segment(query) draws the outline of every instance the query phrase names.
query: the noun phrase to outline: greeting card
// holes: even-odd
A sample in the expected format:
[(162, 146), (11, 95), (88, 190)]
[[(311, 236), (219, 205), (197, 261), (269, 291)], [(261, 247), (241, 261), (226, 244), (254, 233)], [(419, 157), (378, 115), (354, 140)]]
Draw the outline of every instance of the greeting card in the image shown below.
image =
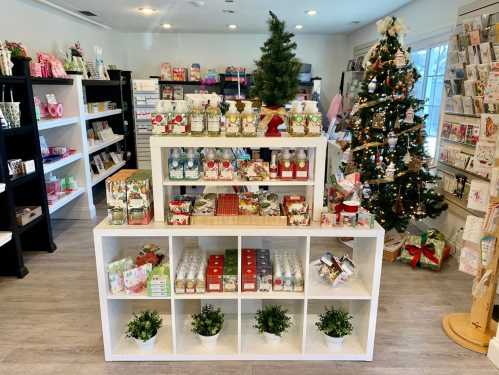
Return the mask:
[(480, 46), (478, 45), (471, 45), (469, 46), (468, 47), (468, 54), (470, 62), (470, 64), (475, 64), (477, 65), (481, 63), (480, 58)]
[[(486, 212), (489, 201), (489, 183), (485, 181), (477, 180), (472, 180), (470, 186), (470, 191), (468, 197), (468, 202), (467, 207), (470, 209), (482, 212)], [(464, 232), (463, 234), (463, 240), (464, 238)], [(481, 222), (480, 227), (481, 229)]]
[(492, 55), (491, 44), (488, 42), (484, 42), (486, 43), (481, 43), (480, 46), (481, 61), (483, 64), (487, 64), (492, 62)]
[(480, 45), (481, 40), (480, 37), (480, 31), (478, 30), (472, 30), (469, 34), (470, 44), (473, 46)]
[(484, 113), (481, 115), (480, 130), (480, 141), (496, 142), (499, 129), (499, 115), (495, 114)]

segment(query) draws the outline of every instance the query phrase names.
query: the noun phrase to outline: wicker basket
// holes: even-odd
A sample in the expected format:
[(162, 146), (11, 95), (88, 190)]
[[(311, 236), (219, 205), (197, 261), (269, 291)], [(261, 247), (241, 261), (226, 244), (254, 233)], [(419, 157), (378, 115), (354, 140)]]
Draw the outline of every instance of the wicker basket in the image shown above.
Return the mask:
[(243, 225), (266, 226), (287, 226), (287, 216), (266, 216), (249, 215), (245, 216), (191, 216), (191, 225)]

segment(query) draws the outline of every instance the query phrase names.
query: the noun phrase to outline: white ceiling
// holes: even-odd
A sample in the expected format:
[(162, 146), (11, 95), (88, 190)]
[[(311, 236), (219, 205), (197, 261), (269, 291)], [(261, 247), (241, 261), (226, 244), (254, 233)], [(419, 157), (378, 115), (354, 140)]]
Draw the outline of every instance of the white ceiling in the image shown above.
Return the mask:
[[(72, 11), (89, 10), (98, 15), (92, 19), (118, 30), (130, 32), (183, 32), (206, 33), (232, 32), (241, 33), (267, 33), (268, 10), (271, 9), (280, 18), (285, 20), (289, 28), (296, 33), (317, 33), (326, 34), (351, 32), (390, 13), (412, 0), (235, 0), (231, 3), (226, 0), (113, 0), (46, 0)], [(148, 16), (142, 15), (136, 10), (141, 7), (149, 7), (157, 9), (158, 13)], [(165, 30), (159, 25), (169, 22), (173, 27), (169, 30)], [(315, 9), (318, 15), (308, 16), (305, 12), (310, 9)], [(237, 24), (237, 30), (228, 30), (228, 24)], [(234, 10), (235, 14), (224, 14), (223, 9)], [(302, 30), (294, 30), (296, 24), (304, 25)], [(204, 3), (204, 6), (196, 6), (192, 3)], [(353, 25), (352, 21), (361, 22)]]

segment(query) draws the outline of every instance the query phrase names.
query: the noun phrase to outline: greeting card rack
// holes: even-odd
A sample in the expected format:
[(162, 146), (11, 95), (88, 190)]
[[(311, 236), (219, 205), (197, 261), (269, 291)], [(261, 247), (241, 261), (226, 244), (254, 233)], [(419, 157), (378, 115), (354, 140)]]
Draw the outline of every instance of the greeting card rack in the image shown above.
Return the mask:
[[(30, 250), (54, 252), (57, 248), (53, 241), (49, 210), (44, 179), (42, 156), (40, 150), (39, 136), (33, 98), (33, 85), (44, 84), (55, 84), (51, 79), (41, 80), (31, 80), (29, 72), (29, 66), (27, 62), (18, 62), (15, 66), (14, 77), (0, 77), (0, 86), (4, 87), (9, 97), (11, 91), (15, 102), (20, 102), (20, 127), (7, 129), (0, 128), (0, 184), (2, 188), (0, 194), (0, 239), (0, 267), (0, 274), (22, 278), (29, 272), (24, 263), (23, 251)], [(8, 159), (34, 160), (35, 172), (14, 179), (9, 176), (7, 163)], [(23, 226), (17, 224), (16, 217), (16, 207), (35, 206), (41, 208), (41, 215)], [(56, 84), (69, 83), (71, 79)]]

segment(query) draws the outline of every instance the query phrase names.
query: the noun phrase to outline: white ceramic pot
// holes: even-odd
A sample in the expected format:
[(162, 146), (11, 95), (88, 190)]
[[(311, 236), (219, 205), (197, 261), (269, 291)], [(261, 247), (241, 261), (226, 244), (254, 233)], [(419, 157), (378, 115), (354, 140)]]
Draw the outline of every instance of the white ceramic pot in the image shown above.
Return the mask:
[(341, 349), (344, 341), (345, 337), (333, 337), (326, 335), (328, 334), (323, 333), (323, 334), (325, 341), (326, 344), (329, 350), (337, 350)]
[(200, 339), (202, 345), (208, 348), (212, 348), (216, 346), (220, 333), (220, 332), (215, 335), (211, 336), (203, 336), (199, 334), (198, 333), (199, 341)]
[(275, 345), (280, 343), (281, 339), (281, 337), (277, 335), (266, 332), (264, 332), (265, 341), (269, 344)]
[(140, 350), (146, 352), (152, 351), (154, 348), (157, 336), (157, 334), (145, 342), (139, 339), (134, 338), (135, 341)]

